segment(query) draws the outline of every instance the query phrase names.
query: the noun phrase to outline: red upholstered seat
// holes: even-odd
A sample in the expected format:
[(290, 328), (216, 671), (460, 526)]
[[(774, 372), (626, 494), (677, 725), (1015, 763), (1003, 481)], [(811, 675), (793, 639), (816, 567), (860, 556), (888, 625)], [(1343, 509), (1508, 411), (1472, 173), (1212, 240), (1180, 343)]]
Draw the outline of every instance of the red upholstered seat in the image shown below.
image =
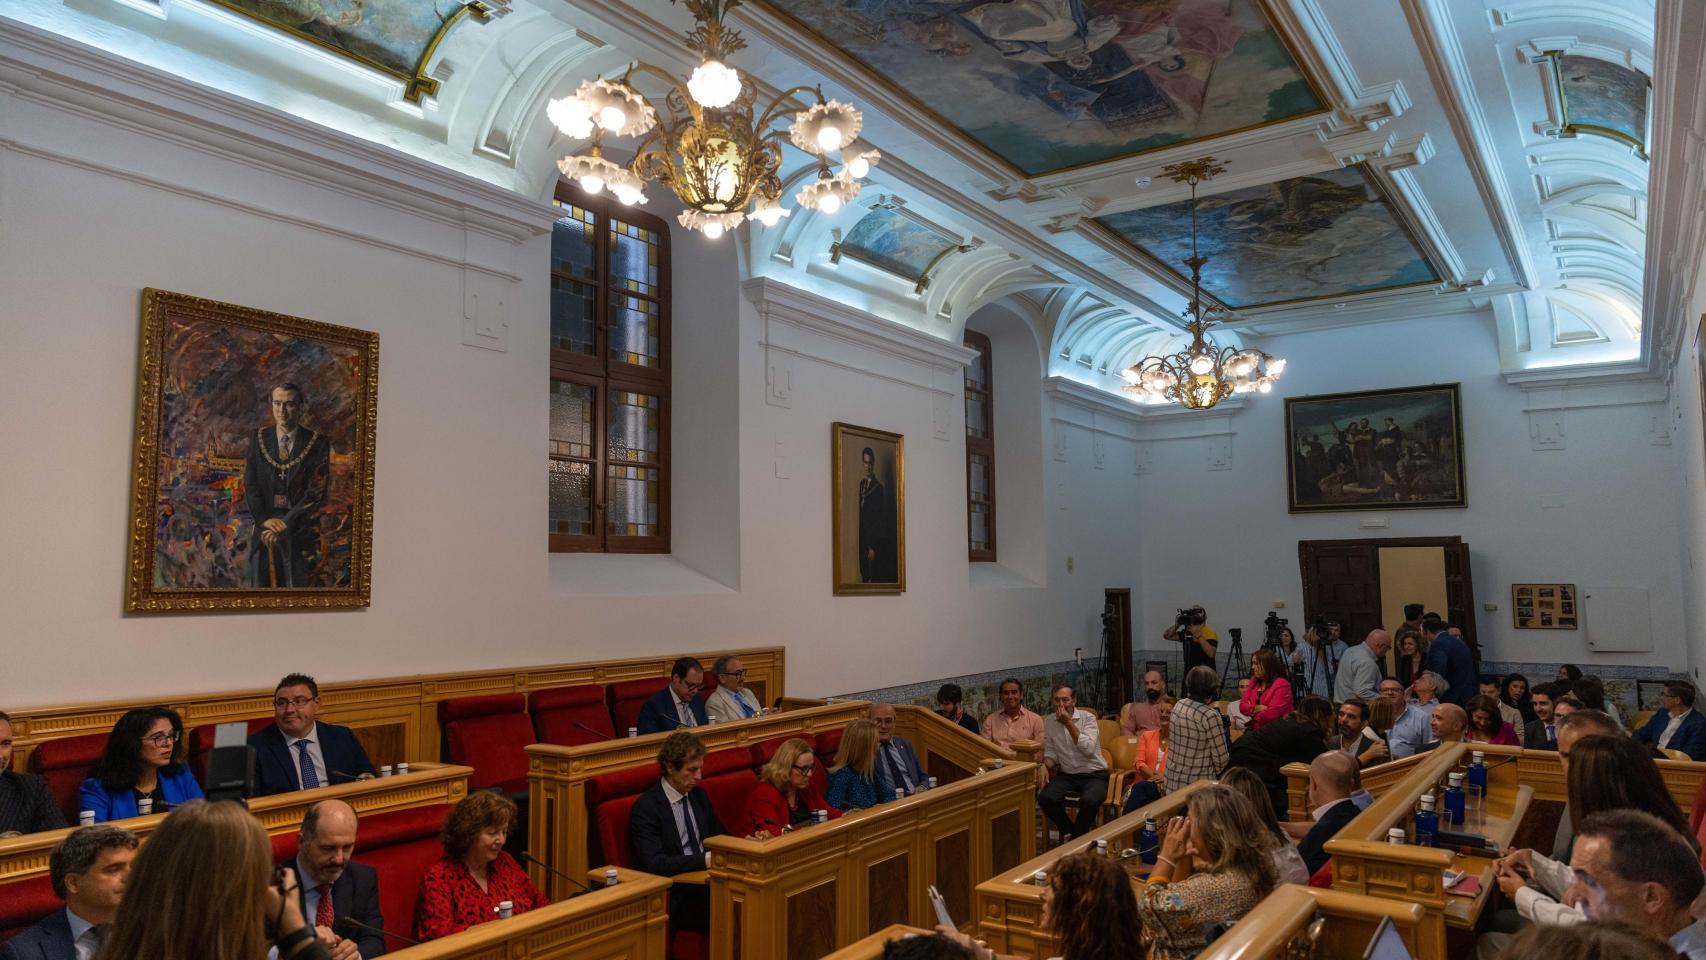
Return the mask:
[(705, 960), (709, 957), (708, 940), (705, 934), (694, 931), (674, 931), (671, 939), (670, 952), (670, 960)]
[[(371, 867), (378, 873), (380, 905), (386, 929), (406, 935), (411, 931), (420, 882), (426, 869), (443, 855), (440, 834), (442, 824), (452, 808), (447, 803), (365, 816), (361, 818), (353, 859)], [(387, 951), (397, 951), (408, 945), (394, 938), (387, 938)]]
[(821, 732), (816, 736), (817, 753), (822, 764), (827, 766), (832, 764), (837, 753), (845, 730), (839, 728)]
[(1325, 863), (1312, 875), (1309, 881), (1309, 886), (1327, 889), (1333, 889), (1333, 876), (1331, 858)]
[(108, 734), (101, 733), (62, 738), (43, 742), (29, 755), (28, 772), (40, 774), (58, 802), (67, 824), (78, 824), (79, 804), (78, 793), (80, 784), (87, 778), (89, 769), (100, 757), (108, 738)]
[[(586, 804), (593, 813), (589, 839), (589, 862), (633, 867), (628, 838), (628, 822), (632, 807), (638, 797), (656, 783), (660, 775), (657, 765), (653, 764), (594, 777), (586, 783)], [(711, 752), (706, 759), (702, 783), (717, 815), (727, 829), (736, 830), (744, 821), (746, 800), (757, 780), (751, 769), (752, 754), (746, 747)]]
[(531, 716), (538, 742), (571, 746), (614, 739), (616, 734), (612, 724), (604, 687), (594, 684), (533, 691), (528, 698), (528, 711)]
[(63, 907), (63, 903), (54, 895), (49, 878), (45, 875), (6, 885), (4, 896), (0, 896), (0, 943), (33, 926), (52, 912)]
[(625, 737), (629, 729), (636, 726), (641, 708), (645, 701), (668, 685), (668, 678), (658, 677), (621, 681), (609, 685), (607, 692), (610, 715), (618, 736)]
[(525, 698), (520, 692), (449, 699), (438, 703), (438, 720), (446, 736), (450, 762), (473, 767), (468, 784), (470, 789), (498, 788), (506, 794), (527, 790), (528, 761), (525, 748), (536, 741), (532, 725), (525, 711)]
[[(218, 724), (207, 724), (190, 729), (187, 757), (189, 767), (199, 780), (206, 781), (206, 759), (212, 749)], [(246, 736), (251, 736), (274, 722), (272, 718), (254, 718), (246, 722)]]

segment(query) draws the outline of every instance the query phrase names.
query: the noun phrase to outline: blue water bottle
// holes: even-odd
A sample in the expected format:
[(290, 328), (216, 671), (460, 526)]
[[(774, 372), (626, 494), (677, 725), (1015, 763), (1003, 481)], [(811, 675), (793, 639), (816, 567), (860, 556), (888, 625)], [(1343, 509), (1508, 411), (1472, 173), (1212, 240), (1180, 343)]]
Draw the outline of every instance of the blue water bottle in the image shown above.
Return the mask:
[(1415, 844), (1421, 846), (1432, 846), (1439, 827), (1439, 818), (1435, 810), (1435, 796), (1429, 792), (1420, 798), (1421, 809), (1415, 814), (1414, 822), (1415, 828)]
[(1466, 799), (1463, 787), (1463, 774), (1459, 770), (1449, 773), (1448, 784), (1444, 799), (1444, 816), (1445, 824), (1449, 829), (1460, 830), (1464, 827)]
[(1159, 849), (1159, 838), (1154, 817), (1147, 817), (1144, 826), (1139, 835), (1139, 851), (1142, 862), (1149, 865), (1153, 865), (1157, 862)]
[(1470, 809), (1476, 813), (1478, 821), (1483, 814), (1487, 789), (1488, 770), (1485, 763), (1484, 751), (1473, 751), (1470, 765), (1467, 771), (1467, 789)]

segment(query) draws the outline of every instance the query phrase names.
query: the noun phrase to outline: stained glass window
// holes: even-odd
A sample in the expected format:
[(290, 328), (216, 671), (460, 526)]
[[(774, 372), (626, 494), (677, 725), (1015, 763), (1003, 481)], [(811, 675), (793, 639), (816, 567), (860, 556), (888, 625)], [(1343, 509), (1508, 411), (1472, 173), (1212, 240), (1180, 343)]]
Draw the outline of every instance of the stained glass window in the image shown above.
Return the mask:
[(975, 562), (993, 562), (996, 558), (995, 531), (995, 482), (991, 362), (991, 344), (988, 336), (968, 330), (965, 336), (965, 344), (977, 351), (977, 356), (967, 364), (964, 381), (967, 449), (968, 559)]

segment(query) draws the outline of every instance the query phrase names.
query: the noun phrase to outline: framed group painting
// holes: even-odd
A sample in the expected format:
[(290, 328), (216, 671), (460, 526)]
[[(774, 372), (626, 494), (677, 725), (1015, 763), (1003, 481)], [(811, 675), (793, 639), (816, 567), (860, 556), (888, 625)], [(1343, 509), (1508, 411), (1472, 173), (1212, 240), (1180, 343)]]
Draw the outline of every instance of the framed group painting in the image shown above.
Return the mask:
[(1459, 383), (1383, 390), (1287, 398), (1286, 420), (1289, 511), (1295, 513), (1365, 510), (1466, 507), (1466, 487)]
[(905, 497), (904, 436), (838, 422), (832, 425), (832, 545), (833, 591), (835, 595), (898, 594), (905, 591)]
[(378, 349), (378, 334), (149, 288), (144, 291), (126, 606), (130, 611), (154, 611), (367, 606), (370, 594)]
[(1512, 584), (1513, 626), (1518, 629), (1547, 629), (1574, 630), (1579, 627), (1578, 592), (1574, 584)]

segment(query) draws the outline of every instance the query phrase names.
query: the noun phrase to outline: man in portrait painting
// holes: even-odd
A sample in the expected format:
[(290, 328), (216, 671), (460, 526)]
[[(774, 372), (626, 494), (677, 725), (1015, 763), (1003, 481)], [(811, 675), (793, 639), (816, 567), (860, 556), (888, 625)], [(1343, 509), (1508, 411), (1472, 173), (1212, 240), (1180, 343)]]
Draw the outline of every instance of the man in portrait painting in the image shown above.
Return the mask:
[(299, 385), (287, 382), (276, 385), (270, 393), (272, 422), (257, 429), (246, 456), (244, 472), (245, 500), (253, 522), (248, 563), (250, 585), (263, 588), (312, 586), (322, 558), (317, 514), (326, 499), (330, 478), (330, 439), (302, 424), (309, 397)]
[(892, 494), (876, 477), (876, 455), (870, 446), (861, 450), (863, 472), (859, 486), (858, 512), (859, 516), (858, 551), (861, 581), (865, 583), (893, 583), (898, 581), (896, 514)]

